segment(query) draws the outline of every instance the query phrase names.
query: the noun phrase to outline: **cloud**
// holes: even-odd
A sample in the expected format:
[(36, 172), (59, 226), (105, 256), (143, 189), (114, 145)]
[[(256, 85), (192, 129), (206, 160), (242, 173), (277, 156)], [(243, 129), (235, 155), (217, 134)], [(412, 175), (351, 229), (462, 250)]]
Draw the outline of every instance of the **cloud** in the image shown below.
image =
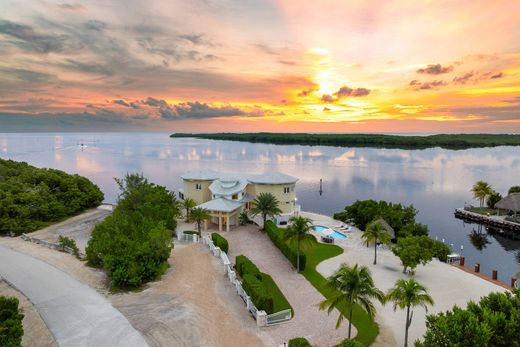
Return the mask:
[(444, 81), (440, 80), (436, 80), (428, 82), (421, 82), (417, 80), (413, 80), (408, 84), (413, 87), (411, 88), (417, 91), (424, 90), (435, 89), (439, 87), (448, 85), (448, 83)]
[(352, 97), (361, 97), (369, 95), (371, 91), (369, 89), (365, 88), (351, 88), (346, 86), (342, 86), (336, 93), (333, 94), (335, 95), (339, 98)]
[(307, 88), (309, 89), (305, 89), (301, 91), (301, 92), (297, 94), (300, 97), (305, 97), (309, 95), (313, 92), (317, 90), (316, 88)]
[[(140, 101), (141, 104), (157, 108), (161, 118), (169, 120), (191, 118), (203, 118), (226, 117), (253, 115), (258, 116), (258, 110), (255, 110), (254, 114), (246, 112), (240, 108), (229, 105), (218, 106), (210, 105), (210, 104), (197, 101), (191, 101), (174, 104), (168, 104), (165, 100), (149, 97), (146, 100)], [(125, 102), (126, 104), (131, 105)]]
[(101, 31), (105, 29), (107, 25), (106, 24), (105, 22), (98, 20), (90, 20), (85, 23), (85, 27), (89, 29), (97, 31)]
[(2, 75), (10, 77), (16, 79), (20, 81), (35, 83), (43, 83), (52, 81), (56, 80), (56, 76), (46, 73), (42, 72), (23, 69), (11, 68), (0, 68), (0, 80), (2, 80)]
[(84, 5), (77, 3), (64, 3), (60, 4), (57, 4), (56, 6), (64, 10), (75, 11), (81, 11), (86, 10), (86, 7)]
[(463, 85), (469, 83), (478, 83), (482, 81), (493, 79), (499, 79), (505, 76), (503, 72), (489, 72), (481, 73), (473, 71), (460, 76), (456, 76), (453, 80), (454, 85), (455, 84), (461, 84)]
[(492, 79), (496, 79), (504, 77), (504, 76), (503, 72), (499, 72), (494, 74), (489, 78)]
[(331, 95), (327, 94), (323, 94), (325, 95), (322, 95), (321, 100), (324, 102), (330, 103), (334, 102), (334, 98)]
[(82, 62), (72, 59), (66, 59), (66, 63), (58, 64), (62, 67), (70, 70), (74, 70), (90, 74), (110, 76), (114, 73), (109, 67), (96, 62)]
[(456, 76), (453, 80), (454, 84), (465, 84), (472, 80), (472, 78), (477, 74), (474, 72), (468, 72), (463, 75), (459, 76)]
[(447, 73), (452, 72), (454, 68), (451, 66), (452, 65), (443, 67), (441, 64), (430, 64), (425, 68), (421, 68), (416, 71), (417, 73), (424, 74), (428, 74), (435, 75)]
[(327, 112), (331, 110), (330, 108), (326, 107), (325, 108), (324, 106), (323, 111)]
[(19, 24), (5, 20), (0, 20), (0, 34), (3, 34), (19, 40), (9, 42), (25, 51), (41, 53), (62, 52), (67, 51), (70, 49), (80, 49), (80, 47), (71, 40), (69, 36), (63, 35), (57, 36), (37, 33), (31, 26)]
[(125, 101), (121, 99), (119, 100), (113, 100), (112, 103), (127, 107), (131, 107), (130, 104)]

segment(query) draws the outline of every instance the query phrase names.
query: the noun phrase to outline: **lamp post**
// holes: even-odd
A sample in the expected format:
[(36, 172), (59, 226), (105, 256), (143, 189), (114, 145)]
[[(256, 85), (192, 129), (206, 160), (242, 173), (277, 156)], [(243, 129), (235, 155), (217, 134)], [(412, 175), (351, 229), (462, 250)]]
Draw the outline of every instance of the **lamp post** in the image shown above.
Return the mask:
[(297, 198), (296, 196), (293, 201), (293, 214), (296, 215), (297, 215), (296, 207), (296, 203), (298, 199)]

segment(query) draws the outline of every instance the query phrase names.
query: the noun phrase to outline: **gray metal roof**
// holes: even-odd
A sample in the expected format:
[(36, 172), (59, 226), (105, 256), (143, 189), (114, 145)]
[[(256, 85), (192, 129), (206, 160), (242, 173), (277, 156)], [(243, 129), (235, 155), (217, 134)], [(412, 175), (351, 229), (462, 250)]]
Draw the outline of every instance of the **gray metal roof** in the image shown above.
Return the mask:
[(516, 212), (520, 212), (520, 193), (512, 193), (502, 199), (495, 204), (495, 208), (505, 209), (508, 210)]
[(234, 211), (244, 205), (243, 204), (243, 203), (238, 201), (234, 201), (222, 198), (217, 198), (201, 204), (196, 207), (203, 208), (204, 208), (210, 211), (226, 212), (230, 212)]
[(248, 175), (248, 181), (252, 183), (261, 184), (290, 184), (294, 183), (299, 180), (295, 177), (285, 174), (278, 172), (267, 172), (267, 173), (256, 175)]
[(261, 184), (291, 184), (297, 182), (298, 178), (289, 175), (274, 171), (261, 174), (245, 174), (222, 173), (209, 169), (204, 170), (192, 171), (181, 175), (181, 178), (185, 180), (203, 180), (207, 181), (209, 180), (213, 181), (219, 179), (223, 181), (228, 179), (245, 180), (252, 183)]
[(245, 178), (241, 177), (225, 177), (214, 180), (210, 185), (209, 188), (212, 193), (216, 195), (231, 195), (236, 194), (244, 190), (247, 186), (248, 182)]
[(188, 172), (182, 175), (181, 176), (182, 179), (187, 180), (203, 180), (205, 181), (218, 179), (220, 177), (220, 173), (210, 169), (204, 169), (206, 170), (192, 171)]

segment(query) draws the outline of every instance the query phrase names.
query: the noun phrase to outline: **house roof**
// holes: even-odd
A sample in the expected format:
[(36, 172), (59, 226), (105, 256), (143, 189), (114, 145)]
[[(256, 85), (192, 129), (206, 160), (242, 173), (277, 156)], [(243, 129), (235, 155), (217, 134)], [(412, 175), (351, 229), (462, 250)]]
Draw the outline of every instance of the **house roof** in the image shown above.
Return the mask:
[(512, 193), (502, 199), (495, 204), (495, 208), (505, 209), (508, 210), (516, 212), (520, 212), (520, 193)]
[(268, 172), (263, 174), (255, 175), (248, 175), (248, 181), (252, 183), (261, 184), (290, 184), (294, 183), (299, 180), (295, 177), (285, 174), (278, 172)]
[(210, 211), (226, 212), (230, 212), (234, 211), (239, 208), (243, 205), (243, 202), (234, 201), (222, 198), (217, 198), (201, 204), (196, 207), (201, 208), (202, 208), (206, 209)]
[(234, 177), (230, 176), (228, 177), (223, 177), (215, 180), (210, 184), (209, 188), (212, 193), (216, 195), (232, 195), (240, 192), (244, 190), (249, 182), (245, 178), (241, 177)]
[(386, 232), (390, 234), (392, 238), (396, 238), (395, 231), (382, 217), (377, 218), (374, 222), (382, 224), (382, 225)]
[(206, 170), (190, 171), (180, 176), (184, 180), (201, 180), (205, 181), (218, 179), (220, 177), (220, 173), (210, 169), (204, 169)]

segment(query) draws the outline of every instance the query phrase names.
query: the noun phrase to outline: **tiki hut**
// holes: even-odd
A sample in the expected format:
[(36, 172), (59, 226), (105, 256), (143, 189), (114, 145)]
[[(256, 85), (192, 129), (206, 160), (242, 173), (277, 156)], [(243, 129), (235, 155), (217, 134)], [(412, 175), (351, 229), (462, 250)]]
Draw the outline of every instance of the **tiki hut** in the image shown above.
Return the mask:
[(508, 210), (514, 212), (515, 216), (519, 211), (520, 213), (520, 193), (512, 193), (507, 196), (499, 201), (495, 204), (495, 208), (500, 209)]
[(393, 228), (381, 217), (380, 217), (373, 222), (380, 223), (388, 234), (390, 234), (391, 238), (394, 239), (396, 238), (396, 234)]

